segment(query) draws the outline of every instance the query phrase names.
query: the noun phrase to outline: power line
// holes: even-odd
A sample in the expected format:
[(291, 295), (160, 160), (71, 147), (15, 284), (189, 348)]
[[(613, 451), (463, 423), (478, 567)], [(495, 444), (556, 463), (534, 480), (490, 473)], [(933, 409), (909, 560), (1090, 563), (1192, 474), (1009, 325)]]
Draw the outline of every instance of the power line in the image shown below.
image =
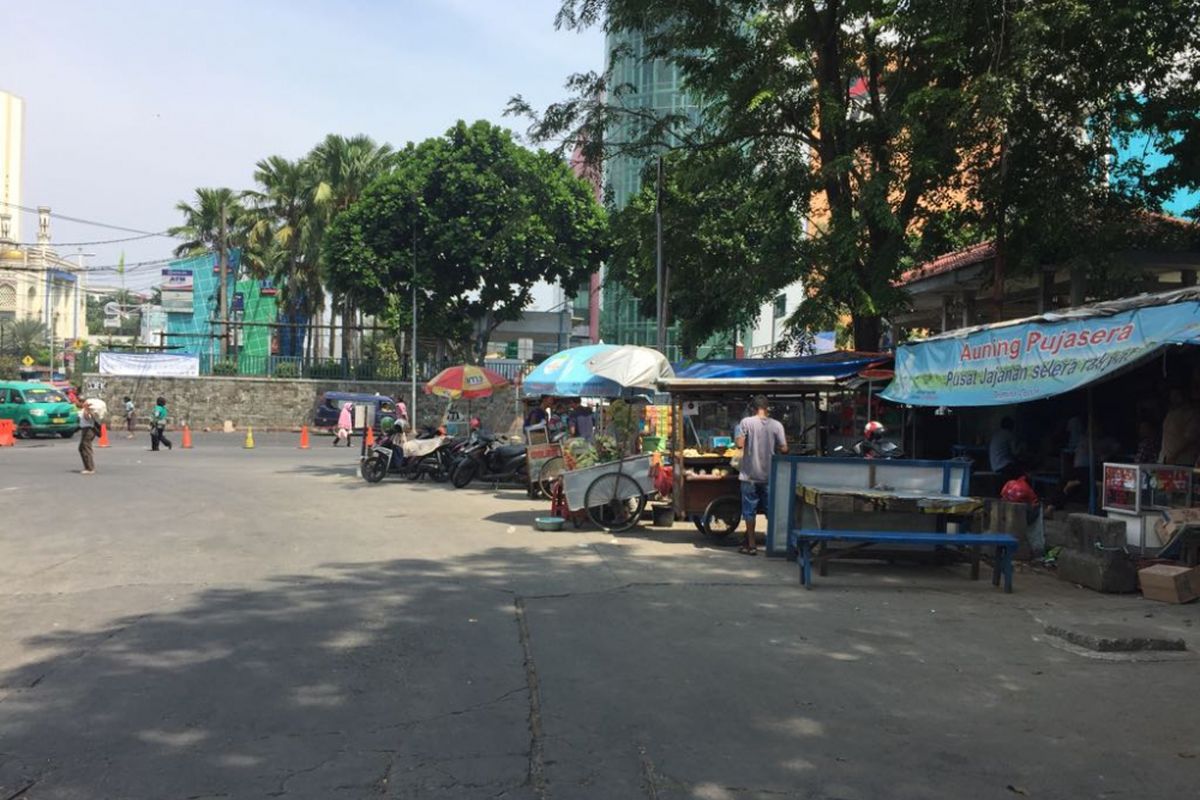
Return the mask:
[(128, 242), (157, 237), (170, 237), (170, 234), (164, 232), (160, 233), (151, 233), (138, 235), (129, 237), (105, 240), (70, 242), (59, 242), (57, 241), (49, 242), (44, 245), (40, 242), (36, 243), (18, 243), (18, 246), (30, 248), (44, 247), (60, 247), (83, 246), (104, 245)]
[[(82, 224), (146, 236), (160, 236), (168, 238), (185, 239), (186, 237), (177, 236), (164, 232), (155, 232), (122, 226), (75, 217), (50, 211), (49, 216), (56, 219)], [(30, 214), (40, 214), (41, 212), (37, 209), (14, 204), (5, 204)]]

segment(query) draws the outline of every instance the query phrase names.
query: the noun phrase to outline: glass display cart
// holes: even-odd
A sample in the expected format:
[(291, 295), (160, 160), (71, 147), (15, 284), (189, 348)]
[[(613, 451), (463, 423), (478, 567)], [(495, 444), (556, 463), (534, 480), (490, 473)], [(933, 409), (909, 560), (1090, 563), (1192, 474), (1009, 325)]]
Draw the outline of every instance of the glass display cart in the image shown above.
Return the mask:
[(1192, 487), (1192, 470), (1186, 467), (1157, 464), (1104, 463), (1103, 468), (1102, 493), (1102, 506), (1110, 518), (1122, 520), (1126, 526), (1126, 543), (1128, 547), (1136, 547), (1142, 552), (1157, 550), (1160, 545), (1153, 527), (1164, 509), (1190, 507)]

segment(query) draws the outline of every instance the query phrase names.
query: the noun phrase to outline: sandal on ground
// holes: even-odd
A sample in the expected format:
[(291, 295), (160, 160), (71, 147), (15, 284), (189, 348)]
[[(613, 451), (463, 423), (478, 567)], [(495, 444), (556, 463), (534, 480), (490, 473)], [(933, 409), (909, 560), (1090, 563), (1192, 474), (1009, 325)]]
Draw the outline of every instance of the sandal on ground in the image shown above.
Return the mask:
[(738, 552), (740, 553), (753, 556), (757, 554), (757, 547), (751, 547), (744, 544), (738, 547)]

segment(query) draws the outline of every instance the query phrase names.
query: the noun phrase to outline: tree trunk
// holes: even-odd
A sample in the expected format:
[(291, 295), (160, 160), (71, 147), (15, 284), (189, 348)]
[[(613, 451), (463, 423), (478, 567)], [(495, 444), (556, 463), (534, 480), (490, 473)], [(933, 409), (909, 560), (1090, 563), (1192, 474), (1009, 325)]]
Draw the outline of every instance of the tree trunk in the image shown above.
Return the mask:
[(853, 341), (855, 349), (859, 351), (873, 352), (878, 351), (882, 333), (882, 318), (877, 315), (863, 315), (855, 314), (852, 319)]

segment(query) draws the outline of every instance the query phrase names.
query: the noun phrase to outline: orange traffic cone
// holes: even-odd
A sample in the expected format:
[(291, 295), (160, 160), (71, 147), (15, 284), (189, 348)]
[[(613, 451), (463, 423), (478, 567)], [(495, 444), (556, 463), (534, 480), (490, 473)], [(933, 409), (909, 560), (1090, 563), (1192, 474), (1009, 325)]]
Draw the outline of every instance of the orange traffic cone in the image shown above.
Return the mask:
[(189, 426), (186, 423), (183, 427), (182, 442), (182, 449), (192, 449), (192, 438)]
[(373, 432), (373, 428), (367, 427), (366, 431), (365, 442), (366, 447), (370, 448), (374, 446), (375, 440)]
[(7, 446), (15, 446), (14, 428), (14, 424), (12, 420), (0, 419), (0, 447)]
[(300, 449), (309, 449), (310, 447), (308, 430), (307, 426), (302, 426), (299, 446)]
[(101, 423), (99, 440), (97, 442), (96, 446), (100, 448), (107, 448), (111, 446), (109, 441), (107, 427), (105, 423)]

